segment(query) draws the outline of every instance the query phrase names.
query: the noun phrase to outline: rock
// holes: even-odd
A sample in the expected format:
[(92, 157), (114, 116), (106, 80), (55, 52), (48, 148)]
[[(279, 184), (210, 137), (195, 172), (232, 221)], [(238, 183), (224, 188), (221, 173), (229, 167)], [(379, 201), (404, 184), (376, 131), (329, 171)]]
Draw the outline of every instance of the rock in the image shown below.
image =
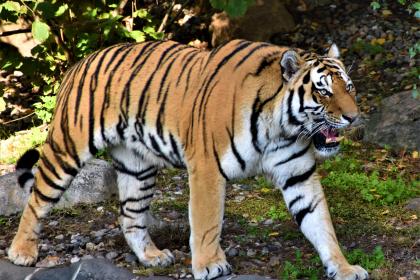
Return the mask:
[(246, 254), (247, 254), (248, 257), (254, 257), (256, 254), (256, 250), (252, 249), (248, 249)]
[(129, 253), (126, 253), (124, 260), (128, 263), (132, 263), (137, 261), (137, 257), (133, 254)]
[(89, 243), (86, 243), (86, 250), (93, 251), (95, 248), (95, 244), (91, 242), (87, 242)]
[(239, 253), (238, 249), (234, 248), (230, 248), (227, 252), (227, 256), (230, 257), (234, 257), (238, 255)]
[(74, 256), (70, 259), (70, 263), (75, 263), (79, 261), (80, 261), (80, 258), (78, 256)]
[(50, 222), (49, 221), (48, 226), (53, 227), (54, 227), (58, 225), (58, 221), (55, 220)]
[(248, 8), (247, 12), (244, 16), (237, 19), (230, 19), (225, 12), (215, 14), (212, 18), (212, 22), (210, 26), (210, 31), (212, 31), (212, 45), (215, 46), (219, 45), (232, 39), (244, 39), (252, 41), (264, 41), (268, 42), (273, 35), (278, 33), (291, 31), (295, 26), (294, 20), (282, 2), (275, 0), (266, 0), (262, 1), (256, 1), (256, 4)]
[(105, 255), (106, 259), (111, 260), (115, 259), (118, 255), (118, 253), (114, 251), (110, 251), (112, 252), (109, 252)]
[(420, 99), (414, 99), (412, 95), (411, 91), (406, 91), (394, 95), (390, 97), (383, 99), (377, 112), (373, 113), (366, 125), (365, 136), (365, 141), (372, 142), (382, 145), (388, 145), (395, 148), (407, 148), (413, 150), (420, 150), (420, 137), (418, 137), (418, 133), (420, 130)]
[(415, 198), (411, 199), (407, 202), (406, 209), (417, 212), (418, 213), (420, 213), (420, 197)]
[(62, 234), (58, 235), (54, 238), (58, 240), (63, 240), (64, 239), (64, 235)]
[(278, 266), (280, 265), (280, 257), (278, 256), (272, 256), (269, 261), (268, 265), (271, 267)]
[[(37, 269), (32, 267), (27, 267), (17, 266), (5, 260), (0, 260), (0, 279), (15, 280), (29, 279), (34, 280), (66, 280), (70, 279), (85, 280), (111, 280), (115, 279), (124, 280), (171, 280), (172, 278), (161, 276), (151, 276), (149, 277), (137, 276), (126, 269), (115, 266), (111, 262), (104, 259), (92, 259), (82, 260), (78, 262), (58, 267)], [(218, 280), (266, 280), (271, 278), (255, 275), (230, 275), (222, 277), (216, 279)], [(185, 277), (190, 278), (186, 271), (181, 270), (180, 274)]]
[[(94, 159), (88, 162), (85, 166), (74, 179), (67, 190), (62, 197), (60, 201), (55, 207), (58, 208), (67, 208), (80, 203), (97, 203), (107, 199), (117, 192), (116, 175), (114, 170), (109, 163), (103, 160)], [(17, 183), (16, 173), (15, 172), (0, 176), (0, 215), (7, 216), (22, 211), (29, 197), (29, 190), (21, 189)]]

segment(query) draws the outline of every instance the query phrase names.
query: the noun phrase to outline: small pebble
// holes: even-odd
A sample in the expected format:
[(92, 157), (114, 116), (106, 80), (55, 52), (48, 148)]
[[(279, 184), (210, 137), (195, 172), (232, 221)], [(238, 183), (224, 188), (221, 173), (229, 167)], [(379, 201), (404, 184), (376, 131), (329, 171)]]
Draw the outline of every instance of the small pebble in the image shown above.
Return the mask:
[(73, 256), (70, 260), (71, 263), (75, 263), (81, 260), (80, 259), (78, 256)]
[(135, 262), (137, 261), (137, 257), (133, 254), (127, 253), (129, 254), (126, 254), (125, 258), (124, 258), (126, 262), (131, 263)]
[(54, 227), (57, 226), (59, 222), (55, 220), (54, 220), (50, 222), (49, 221), (48, 226)]
[(106, 259), (110, 260), (115, 259), (118, 255), (118, 253), (113, 251), (108, 253), (107, 253), (105, 257), (106, 257)]
[(58, 235), (54, 238), (58, 240), (63, 240), (64, 239), (64, 235), (62, 234)]
[(234, 257), (238, 255), (239, 253), (238, 249), (234, 248), (230, 248), (227, 253), (227, 256), (230, 257)]
[(256, 250), (252, 249), (248, 249), (247, 252), (247, 256), (250, 257), (254, 257), (256, 254)]
[(91, 251), (95, 249), (95, 244), (91, 242), (87, 242), (89, 243), (86, 243), (86, 250), (90, 250)]

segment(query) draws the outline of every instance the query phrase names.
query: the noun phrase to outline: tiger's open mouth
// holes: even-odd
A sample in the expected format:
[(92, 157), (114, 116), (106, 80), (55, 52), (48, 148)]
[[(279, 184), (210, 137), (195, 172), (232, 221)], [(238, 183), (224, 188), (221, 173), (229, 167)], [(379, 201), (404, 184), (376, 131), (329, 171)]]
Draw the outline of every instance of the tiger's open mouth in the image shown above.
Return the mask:
[(327, 149), (330, 148), (335, 148), (339, 146), (339, 143), (344, 137), (340, 135), (338, 130), (332, 127), (329, 127), (321, 130), (313, 136), (313, 142), (315, 146), (316, 149), (321, 150)]

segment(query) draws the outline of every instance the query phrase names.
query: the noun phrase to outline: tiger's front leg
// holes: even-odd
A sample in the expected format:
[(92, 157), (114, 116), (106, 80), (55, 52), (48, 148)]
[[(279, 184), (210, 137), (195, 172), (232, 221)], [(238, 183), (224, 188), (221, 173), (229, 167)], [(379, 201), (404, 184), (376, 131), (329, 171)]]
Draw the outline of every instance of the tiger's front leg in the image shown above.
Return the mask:
[(216, 167), (212, 169), (210, 166), (200, 168), (199, 166), (189, 167), (190, 200), (189, 205), (189, 217), (191, 230), (190, 243), (192, 258), (192, 268), (195, 279), (213, 279), (223, 275), (227, 275), (231, 273), (231, 266), (227, 263), (224, 251), (222, 250), (219, 242), (222, 228), (222, 223), (224, 210), (225, 188), (225, 180)]
[[(284, 199), (288, 208), (302, 232), (313, 245), (317, 251), (325, 268), (327, 277), (331, 279), (340, 280), (359, 280), (368, 279), (368, 273), (362, 267), (355, 265), (350, 265), (345, 258), (340, 249), (338, 243), (332, 223), (323, 190), (318, 175), (315, 171), (315, 162), (311, 161), (306, 161), (297, 165), (284, 167), (278, 170), (274, 169), (271, 175), (274, 179), (276, 186), (282, 190)], [(288, 176), (284, 176), (284, 170), (291, 170), (292, 174)]]

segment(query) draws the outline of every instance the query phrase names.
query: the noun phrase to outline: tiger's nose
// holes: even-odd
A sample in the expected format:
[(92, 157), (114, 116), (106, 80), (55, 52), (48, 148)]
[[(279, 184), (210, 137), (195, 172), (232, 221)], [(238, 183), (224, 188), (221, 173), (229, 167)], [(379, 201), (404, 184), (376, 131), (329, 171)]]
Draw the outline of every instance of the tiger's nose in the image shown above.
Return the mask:
[(356, 121), (359, 116), (359, 114), (357, 113), (355, 114), (348, 114), (346, 115), (342, 114), (343, 119), (344, 119), (350, 123), (351, 124)]

